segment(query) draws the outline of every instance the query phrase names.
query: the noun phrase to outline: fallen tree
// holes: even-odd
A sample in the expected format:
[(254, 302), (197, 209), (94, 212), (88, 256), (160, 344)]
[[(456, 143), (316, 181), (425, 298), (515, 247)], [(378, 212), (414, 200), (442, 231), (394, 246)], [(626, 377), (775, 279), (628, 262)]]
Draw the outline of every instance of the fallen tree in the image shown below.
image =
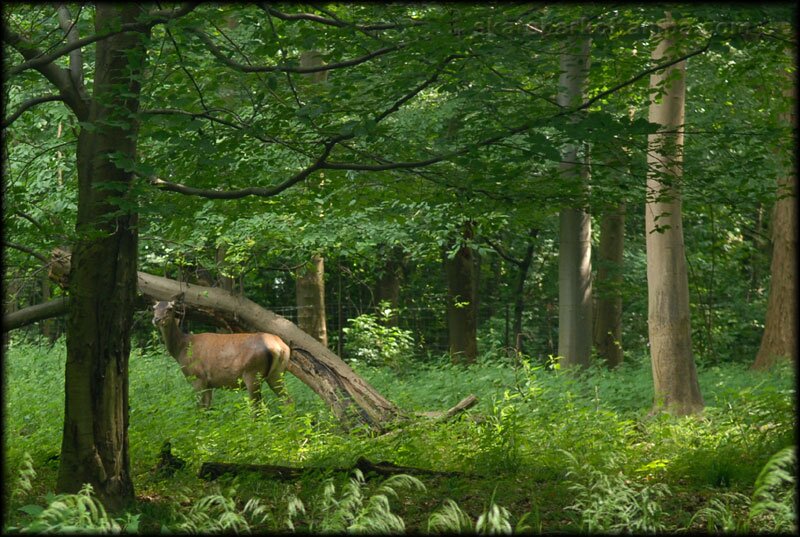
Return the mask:
[(394, 420), (404, 417), (399, 409), (379, 393), (331, 351), (287, 319), (263, 308), (247, 298), (234, 295), (222, 289), (189, 284), (145, 273), (138, 272), (138, 288), (144, 296), (153, 300), (167, 300), (182, 292), (184, 308), (198, 308), (234, 332), (267, 332), (279, 336), (289, 345), (292, 351), (288, 371), (310, 387), (323, 399), (346, 428), (361, 424), (382, 431)]
[(66, 314), (68, 310), (68, 301), (67, 297), (61, 297), (54, 300), (30, 306), (3, 316), (3, 331), (6, 332), (42, 320)]
[[(180, 293), (186, 314), (223, 327), (233, 332), (267, 332), (281, 337), (291, 348), (291, 357), (287, 370), (307, 385), (322, 398), (346, 430), (363, 424), (376, 431), (384, 432), (392, 423), (409, 417), (372, 387), (335, 354), (287, 319), (263, 308), (251, 300), (219, 288), (191, 284), (138, 271), (137, 287), (143, 297), (142, 306), (155, 301), (170, 300)], [(35, 321), (66, 313), (67, 299), (27, 308), (18, 313), (29, 312), (13, 321), (15, 325), (9, 328), (4, 317), (4, 330), (9, 330)], [(51, 255), (49, 277), (63, 288), (68, 289), (70, 266), (69, 252), (57, 248)], [(477, 400), (473, 394), (445, 413), (437, 412), (423, 413), (419, 415), (444, 421), (474, 405)], [(50, 313), (43, 317), (42, 309)], [(30, 312), (33, 308), (40, 308), (35, 312)]]

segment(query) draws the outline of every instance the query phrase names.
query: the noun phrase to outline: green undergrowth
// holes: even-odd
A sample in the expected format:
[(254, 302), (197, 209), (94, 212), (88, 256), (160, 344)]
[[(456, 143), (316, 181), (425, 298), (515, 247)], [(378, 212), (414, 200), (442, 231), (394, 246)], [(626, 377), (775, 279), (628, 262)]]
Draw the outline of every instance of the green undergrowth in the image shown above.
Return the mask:
[[(646, 358), (610, 372), (598, 367), (576, 375), (525, 360), (486, 357), (471, 367), (452, 366), (446, 360), (393, 370), (357, 365), (357, 372), (407, 413), (447, 409), (471, 393), (480, 403), (446, 425), (416, 419), (381, 437), (361, 429), (344, 433), (315, 394), (292, 376), (286, 380), (295, 405), (282, 407), (264, 385), (266, 407), (255, 415), (243, 391), (216, 390), (211, 411), (197, 410), (193, 391), (174, 362), (160, 350), (134, 352), (130, 361), (130, 454), (138, 502), (127, 513), (110, 515), (98, 508), (89, 489), (73, 496), (53, 496), (62, 428), (65, 349), (62, 342), (51, 348), (12, 343), (5, 358), (4, 530), (60, 530), (213, 532), (218, 531), (502, 531), (658, 532), (685, 530), (788, 531), (794, 528), (795, 419), (794, 372), (787, 365), (759, 373), (734, 364), (703, 368), (698, 372), (707, 409), (699, 416), (679, 418), (663, 414), (651, 415), (652, 381)], [(246, 475), (206, 482), (196, 476), (204, 461), (284, 465), (318, 469), (295, 481), (275, 481)], [(459, 475), (382, 479), (332, 469), (351, 467), (359, 457), (425, 469), (453, 471)], [(171, 476), (155, 469), (165, 441), (186, 464)]]

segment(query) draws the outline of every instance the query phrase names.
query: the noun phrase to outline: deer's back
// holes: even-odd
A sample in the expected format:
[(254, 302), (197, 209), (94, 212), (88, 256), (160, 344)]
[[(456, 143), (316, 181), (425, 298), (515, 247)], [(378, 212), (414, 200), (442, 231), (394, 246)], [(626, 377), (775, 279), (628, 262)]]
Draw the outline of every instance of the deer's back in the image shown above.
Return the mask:
[(288, 347), (278, 336), (262, 333), (228, 334), (202, 333), (190, 335), (190, 343), (186, 350), (185, 372), (189, 375), (204, 379), (209, 387), (236, 387), (243, 373), (251, 372), (267, 377), (278, 369), (283, 370), (288, 359), (289, 351)]

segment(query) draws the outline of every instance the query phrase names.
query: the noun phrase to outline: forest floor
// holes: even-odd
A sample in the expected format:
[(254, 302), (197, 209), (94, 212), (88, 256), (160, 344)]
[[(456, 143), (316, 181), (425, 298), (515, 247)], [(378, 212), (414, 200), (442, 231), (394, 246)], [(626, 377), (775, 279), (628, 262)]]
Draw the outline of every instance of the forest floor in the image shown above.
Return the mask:
[[(480, 403), (447, 425), (423, 420), (405, 424), (399, 432), (377, 437), (367, 431), (343, 432), (314, 393), (292, 376), (287, 384), (296, 404), (285, 408), (268, 392), (264, 414), (255, 418), (244, 391), (215, 391), (212, 410), (198, 411), (193, 393), (174, 361), (158, 347), (132, 354), (130, 366), (130, 447), (137, 502), (126, 515), (114, 517), (79, 513), (88, 504), (77, 502), (61, 511), (52, 509), (63, 418), (64, 345), (33, 345), (12, 341), (5, 358), (4, 529), (120, 526), (129, 531), (345, 531), (413, 531), (456, 530), (554, 532), (670, 532), (686, 530), (792, 531), (795, 527), (794, 449), (796, 420), (794, 371), (785, 365), (766, 372), (752, 372), (744, 365), (724, 363), (699, 367), (699, 379), (707, 407), (701, 416), (679, 418), (661, 414), (651, 415), (652, 383), (648, 358), (635, 357), (614, 372), (594, 367), (576, 376), (534, 362), (486, 356), (475, 366), (455, 367), (444, 359), (406, 364), (402, 371), (354, 365), (355, 369), (388, 398), (407, 411), (445, 410), (473, 392)], [(320, 469), (293, 481), (270, 480), (250, 475), (206, 481), (197, 477), (201, 463), (208, 461), (282, 465)], [(359, 457), (419, 468), (457, 472), (461, 475), (376, 478), (329, 470), (352, 466)], [(186, 466), (169, 476), (155, 469), (165, 440)]]

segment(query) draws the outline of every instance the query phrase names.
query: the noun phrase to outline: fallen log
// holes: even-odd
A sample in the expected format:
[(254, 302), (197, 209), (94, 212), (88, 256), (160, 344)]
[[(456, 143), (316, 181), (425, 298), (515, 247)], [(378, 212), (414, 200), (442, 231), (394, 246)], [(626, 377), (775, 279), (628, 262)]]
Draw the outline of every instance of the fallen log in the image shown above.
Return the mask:
[(68, 310), (68, 297), (61, 297), (54, 300), (24, 308), (15, 312), (3, 315), (3, 333), (42, 320), (66, 314)]
[[(334, 353), (287, 319), (261, 307), (247, 298), (235, 295), (223, 289), (186, 283), (138, 271), (138, 289), (145, 299), (152, 301), (168, 300), (178, 294), (183, 294), (182, 303), (187, 313), (198, 315), (234, 332), (267, 332), (281, 337), (290, 347), (292, 351), (287, 370), (308, 386), (323, 399), (346, 430), (362, 424), (379, 433), (391, 428), (396, 422), (405, 420), (409, 417), (373, 388)], [(70, 270), (70, 256), (68, 251), (56, 249), (51, 258), (51, 278), (67, 289)], [(459, 412), (458, 405), (445, 414)]]
[(230, 475), (255, 474), (267, 479), (290, 481), (298, 479), (307, 473), (332, 471), (350, 473), (357, 469), (361, 471), (366, 478), (373, 476), (388, 476), (401, 474), (450, 477), (466, 475), (460, 472), (450, 471), (438, 471), (397, 465), (393, 463), (383, 461), (374, 463), (361, 456), (353, 466), (344, 468), (298, 467), (258, 464), (203, 462), (198, 474), (200, 478), (208, 481), (216, 479), (226, 474)]
[(183, 293), (182, 303), (186, 309), (198, 308), (213, 312), (214, 317), (221, 323), (236, 331), (272, 333), (282, 338), (292, 350), (287, 370), (307, 385), (325, 401), (346, 430), (362, 424), (378, 431), (384, 431), (393, 421), (407, 417), (398, 408), (379, 393), (366, 381), (357, 375), (350, 367), (331, 351), (287, 319), (263, 308), (247, 298), (235, 295), (222, 289), (189, 284), (145, 273), (138, 272), (138, 286), (141, 293), (152, 300), (168, 300), (179, 293)]

